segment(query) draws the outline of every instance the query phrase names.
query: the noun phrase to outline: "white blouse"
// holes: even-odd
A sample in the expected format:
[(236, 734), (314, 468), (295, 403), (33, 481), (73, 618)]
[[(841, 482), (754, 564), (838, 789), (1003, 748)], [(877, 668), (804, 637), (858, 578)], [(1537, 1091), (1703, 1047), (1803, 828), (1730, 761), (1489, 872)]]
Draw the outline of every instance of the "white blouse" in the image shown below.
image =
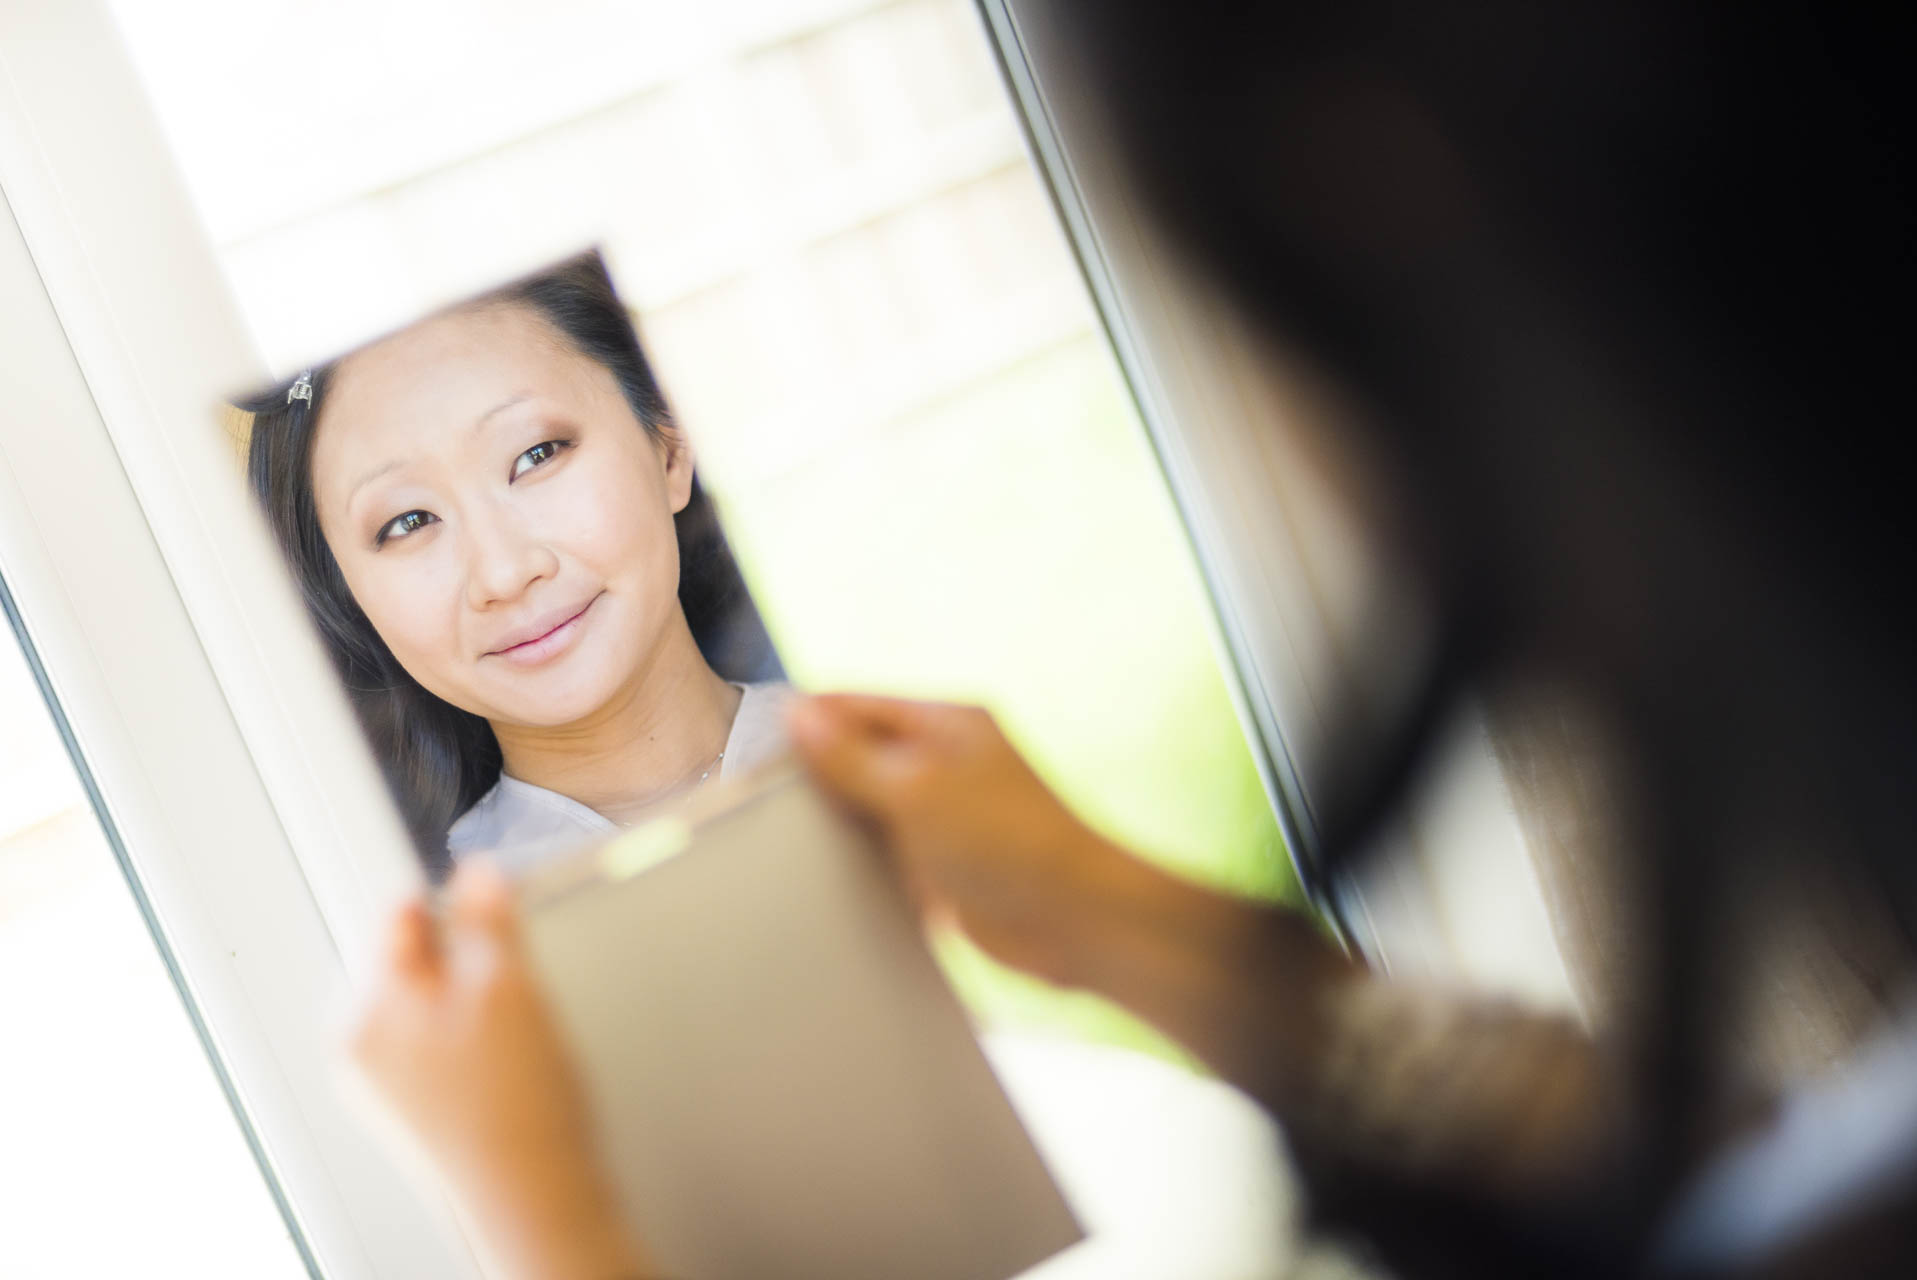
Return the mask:
[[(502, 774), (498, 782), (453, 824), (448, 836), (448, 849), (454, 859), (484, 851), (509, 872), (525, 871), (545, 859), (602, 838), (617, 830), (615, 823), (588, 807), (554, 791)], [(742, 698), (724, 748), (719, 778), (746, 772), (785, 750), (784, 707), (796, 694), (789, 684), (769, 682), (742, 686)]]

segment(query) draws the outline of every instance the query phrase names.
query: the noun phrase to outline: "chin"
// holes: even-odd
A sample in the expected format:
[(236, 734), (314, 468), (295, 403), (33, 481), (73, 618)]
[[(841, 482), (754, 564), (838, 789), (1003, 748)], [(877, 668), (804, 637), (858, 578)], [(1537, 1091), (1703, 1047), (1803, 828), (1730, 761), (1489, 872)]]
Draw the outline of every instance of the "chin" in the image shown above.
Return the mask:
[(560, 697), (516, 700), (514, 705), (504, 708), (504, 718), (530, 727), (557, 728), (583, 720), (605, 705), (608, 699), (604, 697), (566, 696)]
[(606, 705), (617, 691), (618, 681), (603, 672), (553, 671), (549, 680), (531, 679), (502, 697), (491, 699), (498, 718), (533, 727), (554, 728), (581, 721)]

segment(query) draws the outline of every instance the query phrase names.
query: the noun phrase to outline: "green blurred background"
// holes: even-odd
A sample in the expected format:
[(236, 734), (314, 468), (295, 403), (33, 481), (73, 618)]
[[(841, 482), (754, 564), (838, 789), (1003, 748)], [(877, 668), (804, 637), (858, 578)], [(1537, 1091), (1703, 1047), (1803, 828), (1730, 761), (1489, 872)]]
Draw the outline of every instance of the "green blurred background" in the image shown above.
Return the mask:
[[(683, 423), (790, 672), (798, 683), (983, 701), (1078, 811), (1132, 847), (1197, 878), (1261, 897), (1296, 900), (1296, 884), (1235, 715), (1194, 560), (987, 41), (971, 0), (811, 0), (804, 4), (614, 5), (642, 64), (570, 37), (563, 4), (486, 46), (498, 76), (446, 85), (436, 126), (423, 128), (417, 84), (368, 71), (355, 95), (271, 95), (270, 134), (308, 139), (281, 182), (261, 181), (274, 162), (231, 111), (234, 69), (269, 66), (246, 51), (285, 42), (270, 5), (248, 21), (180, 25), (123, 5), (122, 21), (249, 329), (273, 368), (291, 373), (405, 319), (599, 245)], [(987, 1021), (1037, 1023), (1140, 1045), (1147, 1040), (1111, 1012), (1001, 976), (959, 948), (947, 949), (954, 977)], [(345, 41), (328, 53), (343, 68), (390, 55)]]
[[(747, 491), (716, 494), (743, 566), (793, 680), (805, 688), (851, 688), (983, 703), (1043, 776), (1082, 817), (1141, 854), (1199, 881), (1251, 897), (1300, 904), (1302, 897), (1233, 706), (1190, 545), (1128, 397), (1100, 339), (1086, 335), (1061, 343), (906, 417), (858, 434)], [(939, 946), (954, 984), (984, 1023), (1042, 1028), (1182, 1059), (1164, 1040), (1108, 1003), (1008, 972), (956, 938)]]

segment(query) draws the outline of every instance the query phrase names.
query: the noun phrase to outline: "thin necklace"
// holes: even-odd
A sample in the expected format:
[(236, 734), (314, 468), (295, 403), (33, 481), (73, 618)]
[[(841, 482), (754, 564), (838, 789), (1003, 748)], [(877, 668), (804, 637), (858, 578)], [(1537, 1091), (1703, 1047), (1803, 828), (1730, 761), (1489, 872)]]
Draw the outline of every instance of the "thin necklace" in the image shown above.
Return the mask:
[(629, 819), (614, 819), (615, 825), (622, 828), (630, 827), (643, 820), (654, 807), (688, 793), (703, 784), (723, 761), (726, 753), (723, 748), (700, 774), (698, 778), (688, 783), (682, 783), (646, 801), (641, 812)]

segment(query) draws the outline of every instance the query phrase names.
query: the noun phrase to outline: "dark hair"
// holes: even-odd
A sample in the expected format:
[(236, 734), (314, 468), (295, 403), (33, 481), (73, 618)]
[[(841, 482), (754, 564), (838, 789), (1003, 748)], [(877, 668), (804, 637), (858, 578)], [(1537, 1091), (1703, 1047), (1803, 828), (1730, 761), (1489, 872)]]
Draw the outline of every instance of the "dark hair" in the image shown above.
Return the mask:
[[(1631, 1073), (1647, 1109), (1620, 1214), (1590, 1196), (1583, 1230), (1525, 1274), (1633, 1273), (1660, 1205), (1701, 1146), (1715, 1018), (1713, 972), (1732, 954), (1739, 897), (1807, 870), (1841, 872), (1917, 922), (1917, 681), (1908, 608), (1907, 337), (1912, 280), (1908, 39), (1890, 17), (1847, 6), (1729, 8), (1682, 3), (1268, 6), (1052, 1), (1033, 6), (1063, 24), (1135, 203), (1239, 310), (1362, 402), (1362, 438), (1400, 481), (1394, 493), (1437, 599), (1442, 637), (1426, 688), (1392, 741), (1380, 743), (1366, 715), (1329, 713), (1364, 749), (1344, 749), (1319, 820), (1326, 862), (1335, 870), (1395, 808), (1451, 702), (1470, 688), (1542, 676), (1611, 721), (1636, 793), (1632, 848), (1650, 940)], [(1403, 1245), (1386, 1263), (1409, 1274), (1442, 1269), (1448, 1241), (1462, 1274), (1483, 1274), (1499, 1248), (1539, 1247), (1538, 1223), (1463, 1240), (1464, 1215), (1427, 1187), (1422, 1214), (1363, 1187), (1347, 1211)]]
[[(338, 361), (310, 372), (311, 398), (288, 398), (294, 384), (282, 384), (238, 404), (252, 415), (247, 472), (338, 672), (422, 859), (435, 876), (447, 866), (446, 838), (452, 822), (496, 782), (502, 765), (499, 747), (488, 722), (429, 693), (395, 659), (349, 590), (317, 520), (311, 468), (316, 424)], [(594, 251), (464, 304), (531, 306), (563, 334), (574, 349), (611, 371), (643, 429), (659, 438), (672, 426), (670, 411), (598, 254)], [(695, 641), (716, 671), (734, 681), (777, 678), (780, 666), (719, 525), (714, 507), (695, 477), (690, 501), (675, 518), (680, 564), (679, 598)]]

